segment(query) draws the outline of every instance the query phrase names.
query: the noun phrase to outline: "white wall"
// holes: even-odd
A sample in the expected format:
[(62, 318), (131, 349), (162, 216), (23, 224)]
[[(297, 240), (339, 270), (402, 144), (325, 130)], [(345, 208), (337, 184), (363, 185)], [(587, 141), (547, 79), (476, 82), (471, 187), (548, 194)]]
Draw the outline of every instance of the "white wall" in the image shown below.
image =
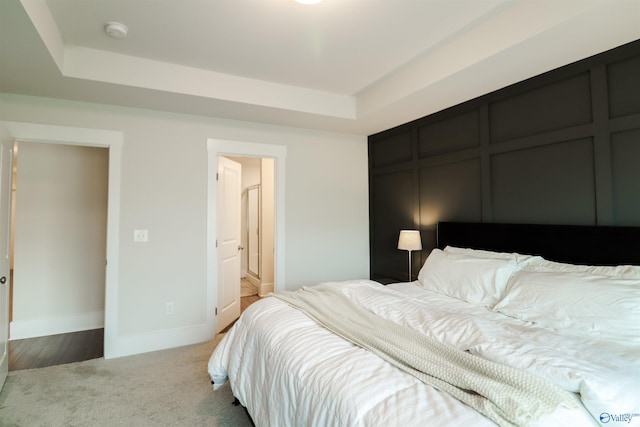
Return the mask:
[(11, 324), (10, 339), (18, 339), (98, 328), (104, 327), (108, 151), (104, 148), (19, 142), (19, 164), (16, 184), (15, 229), (13, 318)]
[[(354, 249), (362, 244), (368, 245), (368, 211), (362, 212), (363, 207), (368, 210), (368, 182), (366, 137), (362, 137), (362, 145), (343, 144), (340, 140), (295, 141), (289, 144), (287, 152), (287, 289), (293, 289), (305, 284), (312, 284), (326, 280), (330, 274), (338, 280), (354, 277), (369, 277), (369, 272), (360, 269), (369, 262), (354, 256)], [(361, 248), (362, 254), (368, 254), (368, 248)], [(360, 233), (367, 234), (365, 238), (360, 237)]]
[[(7, 94), (0, 94), (1, 120), (121, 131), (123, 135), (121, 174), (119, 268), (117, 290), (117, 335), (126, 337), (153, 336), (206, 323), (207, 211), (207, 138), (285, 145), (287, 149), (285, 288), (290, 289), (321, 281), (369, 277), (368, 229), (367, 137), (363, 135), (334, 134), (307, 130), (103, 105)], [(149, 229), (149, 243), (133, 243), (133, 229)], [(175, 303), (175, 313), (171, 317), (164, 314), (167, 300)], [(145, 348), (136, 347), (136, 352), (174, 345), (168, 341)]]

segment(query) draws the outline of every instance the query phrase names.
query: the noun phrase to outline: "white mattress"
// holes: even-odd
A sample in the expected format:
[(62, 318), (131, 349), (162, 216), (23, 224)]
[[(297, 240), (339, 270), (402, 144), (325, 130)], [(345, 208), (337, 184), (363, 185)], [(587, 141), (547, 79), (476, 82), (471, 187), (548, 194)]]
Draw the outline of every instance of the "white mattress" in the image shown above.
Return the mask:
[[(268, 297), (250, 306), (216, 348), (209, 362), (209, 373), (217, 388), (229, 379), (234, 394), (247, 409), (257, 426), (458, 426), (462, 425), (491, 426), (492, 422), (468, 406), (390, 365), (378, 357), (334, 335), (279, 299)], [(640, 359), (637, 349), (623, 344), (596, 342), (535, 327), (503, 315), (425, 290), (412, 283), (383, 286), (375, 282), (365, 280), (336, 283), (346, 295), (362, 306), (386, 318), (413, 328), (463, 350), (543, 376), (579, 397), (579, 392), (588, 393), (605, 385), (611, 388), (613, 382), (636, 381)], [(581, 405), (578, 411), (561, 407), (534, 424), (547, 426), (569, 425), (597, 426), (598, 411), (618, 414), (619, 407), (590, 408), (592, 415)], [(610, 392), (613, 399), (640, 403), (640, 396), (624, 384)], [(640, 421), (639, 416), (632, 419), (634, 423)]]

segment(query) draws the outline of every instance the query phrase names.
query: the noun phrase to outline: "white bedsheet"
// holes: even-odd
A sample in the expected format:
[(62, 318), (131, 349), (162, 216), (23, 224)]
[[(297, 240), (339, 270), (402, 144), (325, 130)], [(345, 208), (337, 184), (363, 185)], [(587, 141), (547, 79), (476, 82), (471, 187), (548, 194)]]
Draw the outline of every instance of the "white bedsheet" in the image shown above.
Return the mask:
[[(217, 347), (209, 362), (209, 374), (217, 387), (229, 378), (234, 395), (248, 410), (257, 426), (457, 426), (461, 425), (486, 426), (494, 425), (490, 420), (450, 396), (424, 384), (372, 354), (334, 335), (297, 310), (277, 298), (265, 298), (251, 305)], [(628, 387), (638, 380), (639, 350), (621, 343), (591, 341), (538, 328), (500, 314), (422, 289), (410, 283), (385, 286), (364, 280), (338, 283), (344, 293), (362, 306), (384, 317), (428, 334), (460, 349), (543, 376), (570, 392), (591, 394), (592, 417), (584, 408), (578, 411), (560, 408), (535, 424), (586, 426), (598, 425), (595, 420), (603, 411), (611, 414), (640, 413), (640, 404), (629, 407), (640, 400), (639, 392)], [(600, 395), (603, 384), (615, 390), (604, 391), (622, 403), (616, 407), (596, 407), (603, 400)], [(632, 418), (632, 426), (640, 421), (639, 416)], [(612, 386), (611, 381), (618, 381), (621, 387)]]

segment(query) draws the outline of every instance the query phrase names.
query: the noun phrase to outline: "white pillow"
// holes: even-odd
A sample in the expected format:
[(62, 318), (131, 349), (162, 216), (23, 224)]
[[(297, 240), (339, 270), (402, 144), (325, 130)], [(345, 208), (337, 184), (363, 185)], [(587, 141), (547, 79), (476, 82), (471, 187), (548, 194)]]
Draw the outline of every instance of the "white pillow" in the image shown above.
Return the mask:
[(517, 254), (513, 253), (499, 252), (478, 249), (457, 247), (448, 245), (444, 248), (444, 252), (449, 253), (455, 254), (468, 255), (473, 256), (479, 258), (487, 258), (510, 259), (515, 259)]
[(538, 271), (546, 271), (569, 272), (583, 273), (608, 276), (619, 278), (636, 279), (640, 279), (640, 266), (627, 265), (611, 266), (601, 266), (579, 265), (563, 263), (546, 260), (540, 257), (536, 257), (536, 259), (529, 262), (528, 265)]
[(453, 254), (457, 254), (473, 256), (479, 258), (504, 259), (514, 259), (518, 264), (527, 265), (535, 260), (543, 260), (543, 258), (538, 256), (520, 254), (515, 252), (511, 253), (490, 251), (478, 249), (454, 247), (455, 246), (445, 246), (444, 252)]
[(424, 288), (438, 292), (470, 303), (475, 305), (488, 306), (495, 304), (506, 287), (509, 277), (519, 268), (514, 259), (489, 258), (480, 258), (463, 254), (447, 253), (439, 249), (433, 249), (420, 271), (418, 276), (418, 280)]
[(535, 323), (544, 327), (560, 330), (568, 330), (573, 333), (595, 335), (605, 338), (628, 340), (640, 342), (640, 279), (628, 279), (571, 271), (537, 271), (535, 267), (526, 267), (513, 275), (501, 300), (493, 307), (493, 311), (499, 312), (508, 316)]

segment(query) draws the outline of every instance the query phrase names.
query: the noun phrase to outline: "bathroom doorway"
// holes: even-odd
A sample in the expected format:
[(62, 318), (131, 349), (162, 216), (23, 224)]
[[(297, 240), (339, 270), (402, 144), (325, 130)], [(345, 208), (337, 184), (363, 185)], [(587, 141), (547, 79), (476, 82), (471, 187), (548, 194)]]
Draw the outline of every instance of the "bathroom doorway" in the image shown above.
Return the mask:
[(240, 222), (241, 226), (241, 247), (242, 247), (240, 268), (241, 284), (241, 297), (257, 296), (263, 296), (273, 291), (274, 285), (274, 172), (274, 159), (268, 158), (225, 156), (242, 165), (241, 202)]

